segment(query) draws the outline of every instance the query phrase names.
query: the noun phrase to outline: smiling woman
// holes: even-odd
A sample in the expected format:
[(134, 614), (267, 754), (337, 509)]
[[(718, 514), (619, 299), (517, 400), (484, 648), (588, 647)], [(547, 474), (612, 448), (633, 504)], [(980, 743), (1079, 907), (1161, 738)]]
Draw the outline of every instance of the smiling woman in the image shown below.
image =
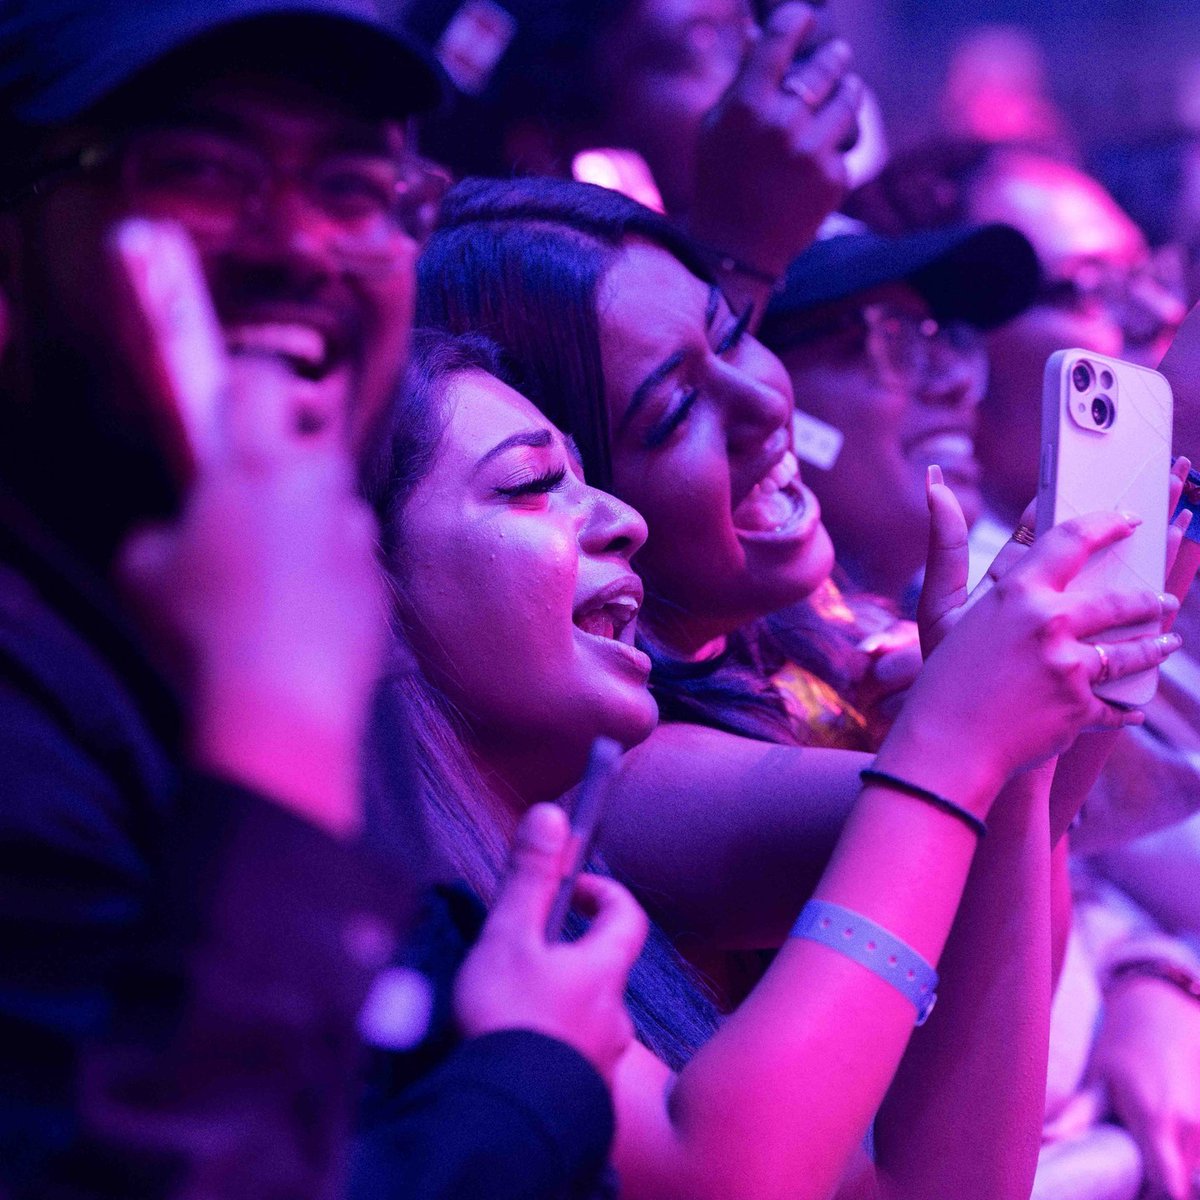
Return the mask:
[[(800, 749), (805, 720), (788, 709), (757, 620), (801, 599), (826, 578), (832, 555), (817, 509), (790, 460), (791, 392), (782, 365), (749, 335), (685, 239), (666, 220), (609, 191), (551, 181), (460, 185), (420, 263), (420, 316), (455, 333), (482, 332), (500, 341), (521, 389), (556, 426), (576, 436), (587, 480), (610, 488), (646, 515), (650, 533), (635, 562), (647, 585), (642, 631), (656, 654), (657, 695), (672, 703), (672, 717), (623, 758), (601, 842), (606, 855), (693, 958), (711, 967), (729, 950), (783, 945), (766, 976), (674, 1082), (669, 1112), (658, 1109), (667, 1077), (636, 1053), (617, 1075), (618, 1165), (631, 1196), (816, 1196), (830, 1193), (900, 1059), (882, 1008), (854, 1025), (854, 1051), (843, 1013), (866, 1002), (866, 980), (820, 966), (786, 936), (793, 916), (809, 896), (846, 906), (936, 956), (963, 884), (959, 820), (939, 833), (901, 827), (923, 810), (913, 795), (992, 800), (1016, 761), (1058, 729), (1059, 748), (1074, 738), (1054, 715), (1066, 696), (1035, 681), (1048, 646), (993, 595), (962, 619), (924, 668), (876, 758), (876, 768), (923, 786), (899, 795), (876, 783), (862, 792), (857, 775), (867, 760), (844, 750)], [(1025, 776), (1007, 790), (968, 888), (948, 956), (956, 965), (956, 994), (902, 1065), (878, 1121), (879, 1185), (885, 1195), (1026, 1196), (1036, 1147), (1039, 1116), (1023, 1101), (1044, 1045), (1049, 911), (1048, 775)], [(937, 483), (927, 498), (939, 520), (938, 555), (960, 543), (961, 510)], [(1016, 592), (1075, 571), (1039, 542)], [(962, 1078), (989, 1075), (993, 1087), (967, 1095), (941, 1072), (965, 1053), (978, 1057)], [(1061, 536), (1062, 542), (1119, 536), (1110, 517)], [(525, 621), (509, 623), (497, 657), (540, 653), (520, 645)], [(931, 558), (935, 612), (957, 606), (935, 591), (957, 568)], [(1063, 646), (1066, 656), (1094, 671), (1095, 649)], [(821, 1062), (846, 1082), (833, 1099)], [(990, 686), (980, 688), (979, 662), (996, 664)], [(1016, 991), (1031, 1001), (1016, 1009), (1006, 1000)], [(1167, 643), (1134, 654), (1165, 655)], [(947, 631), (927, 627), (930, 646)]]
[[(394, 554), (403, 565), (403, 587), (398, 590), (400, 612), (427, 673), (471, 727), (475, 754), (500, 795), (520, 796), (520, 812), (531, 800), (556, 798), (579, 778), (593, 738), (601, 734), (628, 746), (644, 739), (658, 715), (647, 688), (651, 662), (632, 642), (643, 587), (628, 562), (645, 540), (645, 523), (631, 507), (584, 484), (576, 458), (561, 434), (526, 400), (493, 375), (478, 369), (460, 371), (444, 385), (445, 430), (427, 475), (408, 494), (402, 520), (393, 520)], [(502, 657), (494, 652), (497, 638), (509, 638), (528, 652)]]
[[(685, 973), (658, 941), (659, 962), (640, 968), (653, 985), (633, 1008), (641, 1041), (623, 1054), (613, 1079), (619, 1131), (615, 1159), (627, 1196), (649, 1199), (825, 1196), (831, 1191), (889, 1086), (916, 1013), (928, 1011), (933, 968), (949, 930), (975, 847), (974, 834), (1003, 777), (1104, 711), (1079, 678), (1068, 700), (1035, 612), (1003, 620), (985, 602), (947, 639), (934, 671), (879, 755), (880, 775), (864, 789), (818, 892), (826, 918), (882, 924), (927, 983), (923, 993), (822, 941), (819, 925), (798, 927), (752, 995), (714, 1035)], [(645, 525), (630, 507), (585, 484), (568, 443), (525, 399), (490, 373), (498, 358), (480, 358), (478, 343), (421, 342), (417, 377), (392, 415), (386, 456), (375, 465), (371, 488), (381, 515), (397, 606), (422, 668), (459, 714), (464, 746), (483, 776), (482, 788), (447, 799), (461, 806), (469, 844), (509, 831), (531, 802), (577, 782), (591, 741), (601, 733), (634, 744), (650, 735), (656, 716), (645, 683), (649, 663), (628, 641), (640, 593), (628, 563), (645, 538)], [(1043, 571), (1069, 571), (1080, 547), (1121, 535), (1114, 517), (1039, 547)], [(998, 639), (1009, 671), (990, 698), (970, 706), (979, 638)], [(957, 1171), (954, 1154), (905, 1156), (924, 1140), (914, 1136), (889, 1158), (903, 1178)], [(924, 804), (886, 781), (915, 775), (964, 802)], [(1047, 830), (1022, 814), (1019, 834), (1043, 860), (1048, 853)], [(880, 1119), (884, 1139), (924, 1121), (901, 1099), (898, 1117)], [(1028, 1154), (1025, 1139), (995, 1150), (1008, 1168)], [(475, 854), (462, 840), (448, 840), (443, 848), (460, 863)], [(987, 1171), (989, 1186), (964, 1195), (1010, 1195)], [(1025, 937), (1026, 953), (1041, 964), (1043, 940)], [(1160, 651), (1146, 643), (1119, 670)], [(940, 1036), (958, 1039), (952, 1015)], [(989, 1159), (971, 1143), (972, 1161)], [(829, 1092), (833, 1072), (845, 1086)]]

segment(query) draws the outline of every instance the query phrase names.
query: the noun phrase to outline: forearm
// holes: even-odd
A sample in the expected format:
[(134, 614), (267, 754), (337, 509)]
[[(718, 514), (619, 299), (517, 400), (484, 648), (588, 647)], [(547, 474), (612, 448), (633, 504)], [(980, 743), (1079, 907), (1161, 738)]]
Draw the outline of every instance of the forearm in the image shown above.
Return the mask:
[(723, 950), (779, 946), (825, 870), (861, 788), (858, 773), (871, 759), (849, 751), (769, 745), (693, 726), (665, 725), (624, 757), (601, 834), (600, 848), (615, 874), (632, 887), (652, 915), (671, 937), (685, 933)]
[(1050, 996), (1050, 929), (1051, 857), (1047, 832), (1048, 771), (1020, 775), (1002, 792), (989, 821), (989, 833), (975, 859), (955, 924), (941, 961), (938, 1005), (927, 1024), (914, 1035), (878, 1116), (875, 1130), (876, 1162), (881, 1196), (893, 1200), (937, 1200), (950, 1195), (966, 1200), (1026, 1200), (1032, 1186), (1042, 1122)]
[[(774, 1198), (823, 1197), (831, 1193), (881, 1101), (915, 1025), (913, 1004), (886, 981), (840, 953), (805, 939), (793, 939), (782, 950), (757, 989), (683, 1071), (672, 1095), (670, 1116), (684, 1185), (664, 1195)], [(866, 788), (815, 895), (869, 918), (936, 964), (947, 938), (975, 848), (975, 836), (959, 821), (919, 801), (877, 788)]]

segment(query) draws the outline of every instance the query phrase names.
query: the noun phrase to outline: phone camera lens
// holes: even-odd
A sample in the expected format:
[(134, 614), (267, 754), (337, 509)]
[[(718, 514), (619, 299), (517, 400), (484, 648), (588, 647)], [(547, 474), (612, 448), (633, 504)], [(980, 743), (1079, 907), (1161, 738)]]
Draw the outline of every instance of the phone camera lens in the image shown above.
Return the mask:
[(1072, 370), (1072, 381), (1076, 391), (1083, 392), (1088, 390), (1092, 383), (1093, 375), (1091, 367), (1083, 361), (1076, 363)]
[(1113, 386), (1114, 378), (1111, 372), (1106, 369), (1101, 371), (1100, 376), (1100, 383), (1102, 388), (1109, 389)]
[(1093, 422), (1099, 429), (1106, 429), (1112, 425), (1115, 413), (1111, 400), (1106, 395), (1099, 395), (1094, 398), (1091, 407), (1091, 414)]

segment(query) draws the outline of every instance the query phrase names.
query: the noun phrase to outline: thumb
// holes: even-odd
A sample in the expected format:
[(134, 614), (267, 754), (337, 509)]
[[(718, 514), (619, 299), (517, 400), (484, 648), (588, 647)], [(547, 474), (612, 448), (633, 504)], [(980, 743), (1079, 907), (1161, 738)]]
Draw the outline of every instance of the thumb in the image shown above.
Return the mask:
[(510, 853), (507, 872), (487, 922), (488, 928), (518, 937), (531, 933), (540, 939), (562, 877), (564, 856), (569, 840), (569, 828), (565, 812), (558, 805), (543, 803), (530, 807), (518, 826)]
[(930, 528), (926, 570), (918, 607), (918, 620), (923, 652), (928, 655), (946, 633), (945, 624), (966, 601), (969, 560), (966, 519), (952, 490), (944, 483), (940, 467), (931, 464), (927, 474), (927, 497), (930, 513)]

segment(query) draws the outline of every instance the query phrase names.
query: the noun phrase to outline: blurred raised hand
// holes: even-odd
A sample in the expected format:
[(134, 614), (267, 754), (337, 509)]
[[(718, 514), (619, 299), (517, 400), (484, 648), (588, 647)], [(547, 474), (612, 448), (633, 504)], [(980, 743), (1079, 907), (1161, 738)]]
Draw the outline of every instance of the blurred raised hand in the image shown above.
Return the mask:
[(516, 832), (506, 877), (476, 944), (460, 970), (455, 987), (455, 1013), (464, 1035), (475, 1036), (503, 1029), (522, 1028), (537, 1031), (573, 1046), (608, 1080), (633, 1037), (633, 1026), (624, 1005), (624, 989), (630, 968), (641, 950), (649, 927), (646, 916), (626, 889), (612, 879), (584, 873), (577, 878), (574, 903), (591, 921), (585, 934), (573, 942), (547, 943), (546, 923), (569, 859), (570, 833), (565, 812), (555, 805), (538, 804), (525, 814)]

